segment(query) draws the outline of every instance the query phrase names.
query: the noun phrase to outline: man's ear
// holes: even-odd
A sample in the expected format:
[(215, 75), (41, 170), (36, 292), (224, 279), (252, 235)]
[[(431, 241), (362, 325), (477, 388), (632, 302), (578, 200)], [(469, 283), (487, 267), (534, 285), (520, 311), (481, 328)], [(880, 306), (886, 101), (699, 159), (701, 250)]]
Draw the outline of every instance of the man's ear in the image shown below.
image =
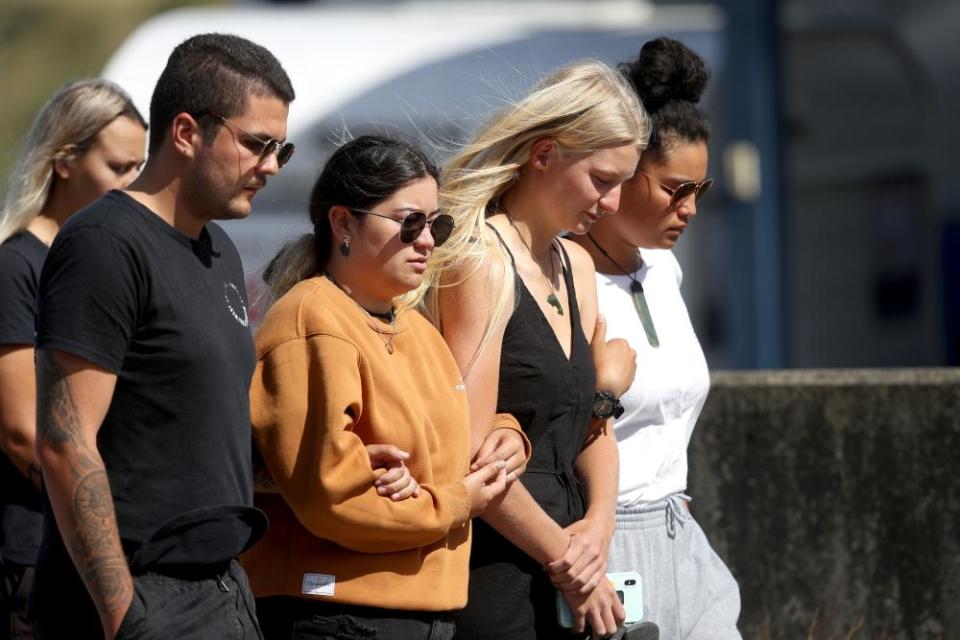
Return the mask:
[(191, 158), (195, 157), (197, 149), (203, 144), (203, 133), (199, 124), (194, 117), (184, 111), (176, 115), (170, 125), (169, 132), (174, 151), (179, 155), (187, 158)]

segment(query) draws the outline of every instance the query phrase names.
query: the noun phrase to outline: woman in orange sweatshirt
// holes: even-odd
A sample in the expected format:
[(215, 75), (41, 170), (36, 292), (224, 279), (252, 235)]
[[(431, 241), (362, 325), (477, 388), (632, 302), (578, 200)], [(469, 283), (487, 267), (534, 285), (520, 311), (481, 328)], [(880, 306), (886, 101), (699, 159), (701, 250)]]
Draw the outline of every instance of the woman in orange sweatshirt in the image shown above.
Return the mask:
[[(513, 418), (501, 416), (499, 424), (513, 436), (499, 435), (495, 455), (485, 456), (471, 469), (470, 423), (465, 389), (457, 366), (438, 330), (414, 309), (396, 307), (394, 300), (419, 286), (433, 248), (448, 239), (454, 220), (438, 211), (437, 170), (421, 152), (403, 143), (366, 135), (344, 145), (332, 155), (313, 188), (309, 212), (315, 231), (285, 247), (267, 268), (265, 278), (277, 300), (267, 314), (256, 336), (257, 364), (251, 388), (251, 412), (255, 442), (278, 492), (260, 495), (258, 505), (270, 516), (270, 532), (244, 557), (266, 638), (453, 638), (454, 628), (446, 613), (466, 605), (471, 518), (505, 490), (508, 474), (525, 461), (524, 444)], [(420, 491), (405, 500), (382, 497), (367, 445), (391, 444), (410, 454), (405, 462)]]

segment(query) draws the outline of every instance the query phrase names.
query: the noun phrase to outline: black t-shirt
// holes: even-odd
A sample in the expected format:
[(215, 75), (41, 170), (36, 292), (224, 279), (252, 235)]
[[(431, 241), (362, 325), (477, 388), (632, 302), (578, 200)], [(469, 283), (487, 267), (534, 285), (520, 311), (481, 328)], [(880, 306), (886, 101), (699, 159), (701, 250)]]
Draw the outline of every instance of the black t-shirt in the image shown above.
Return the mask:
[[(8, 238), (0, 247), (0, 346), (25, 345), (33, 346), (35, 335), (36, 301), (41, 269), (48, 247), (31, 233), (24, 231)], [(8, 561), (26, 565), (34, 564), (40, 543), (42, 516), (39, 493), (4, 453), (0, 452), (0, 557)]]
[[(213, 223), (206, 225), (198, 241), (187, 237), (123, 192), (113, 191), (72, 217), (59, 233), (46, 260), (41, 278), (36, 348), (66, 351), (117, 374), (117, 382), (110, 407), (96, 439), (108, 474), (121, 537), (134, 571), (155, 566), (221, 562), (243, 552), (265, 530), (265, 516), (252, 508), (252, 475), (248, 393), (254, 362), (243, 270), (237, 251), (225, 233)], [(63, 597), (61, 570), (72, 569), (52, 518), (47, 518), (33, 597), (34, 607), (48, 594), (54, 610)]]

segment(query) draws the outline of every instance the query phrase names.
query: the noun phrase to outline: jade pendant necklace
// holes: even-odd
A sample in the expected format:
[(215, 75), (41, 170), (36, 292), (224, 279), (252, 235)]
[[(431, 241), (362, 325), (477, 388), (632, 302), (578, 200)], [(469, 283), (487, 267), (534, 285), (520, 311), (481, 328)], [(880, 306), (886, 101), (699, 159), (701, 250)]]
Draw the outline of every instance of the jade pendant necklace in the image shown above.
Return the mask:
[(612, 264), (631, 280), (630, 287), (631, 295), (635, 309), (640, 319), (650, 346), (656, 348), (660, 345), (657, 333), (646, 300), (642, 284), (635, 275), (643, 265), (642, 259), (639, 267), (632, 274), (620, 266), (599, 244), (588, 231), (587, 237), (602, 255)]
[(558, 315), (564, 315), (563, 307), (557, 295), (557, 290), (553, 285), (553, 280), (556, 276), (553, 261), (553, 253), (558, 253), (553, 240), (551, 241), (550, 250), (548, 254), (550, 262), (550, 276), (548, 279), (541, 266), (535, 258), (531, 247), (514, 223), (508, 211), (501, 205), (509, 222), (532, 259), (540, 271), (541, 275), (548, 285), (550, 292), (546, 298), (547, 303), (555, 309)]

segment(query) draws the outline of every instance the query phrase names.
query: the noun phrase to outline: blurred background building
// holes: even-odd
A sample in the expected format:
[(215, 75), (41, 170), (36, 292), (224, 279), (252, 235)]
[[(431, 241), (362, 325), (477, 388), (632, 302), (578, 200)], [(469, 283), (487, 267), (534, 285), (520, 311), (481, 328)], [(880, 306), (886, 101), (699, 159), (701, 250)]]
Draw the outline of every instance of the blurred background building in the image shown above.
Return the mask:
[(34, 112), (59, 83), (73, 77), (103, 73), (127, 88), (146, 113), (151, 88), (172, 46), (192, 33), (214, 30), (237, 32), (270, 47), (287, 67), (299, 96), (291, 110), (290, 137), (299, 147), (293, 160), (259, 197), (252, 220), (226, 225), (241, 249), (255, 289), (258, 270), (284, 239), (305, 229), (306, 202), (311, 182), (329, 151), (346, 136), (375, 131), (417, 139), (441, 162), (489, 112), (521, 93), (541, 75), (570, 60), (590, 55), (614, 63), (634, 56), (642, 42), (659, 34), (677, 37), (705, 56), (714, 74), (705, 104), (714, 121), (710, 174), (718, 180), (677, 252), (685, 271), (685, 294), (712, 368), (875, 367), (960, 365), (960, 184), (954, 150), (960, 147), (960, 42), (956, 36), (960, 7), (956, 0), (845, 0), (722, 0), (694, 3), (671, 0), (440, 1), (216, 2), (93, 0), (4, 0), (0, 6), (0, 171), (5, 172)]

